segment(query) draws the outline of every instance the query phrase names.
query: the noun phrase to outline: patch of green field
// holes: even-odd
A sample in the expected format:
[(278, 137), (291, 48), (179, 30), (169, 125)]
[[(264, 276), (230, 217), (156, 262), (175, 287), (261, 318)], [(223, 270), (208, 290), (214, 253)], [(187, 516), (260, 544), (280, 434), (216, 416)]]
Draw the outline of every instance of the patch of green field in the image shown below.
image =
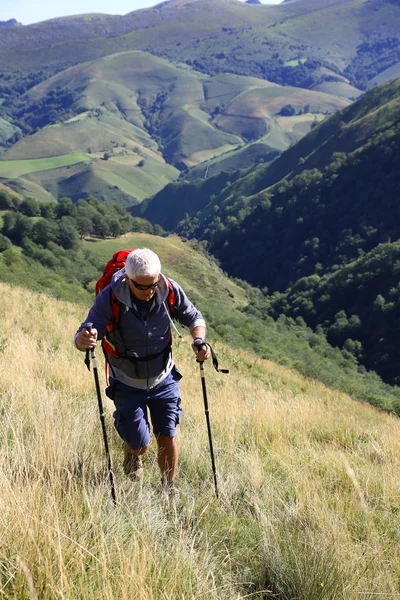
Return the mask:
[(93, 173), (100, 179), (109, 186), (115, 186), (126, 194), (140, 200), (146, 198), (155, 194), (166, 185), (177, 179), (179, 175), (179, 171), (173, 167), (165, 163), (150, 157), (145, 158), (142, 167), (120, 164), (117, 157), (115, 161), (112, 158), (107, 161), (100, 161), (93, 165)]
[[(35, 198), (39, 202), (55, 202), (56, 198), (51, 192), (35, 181), (35, 176), (39, 175), (43, 172), (34, 173), (28, 174), (22, 177), (18, 178), (16, 182), (23, 196), (29, 196)], [(45, 171), (47, 174), (53, 171)]]
[(90, 155), (81, 153), (71, 154), (49, 158), (25, 160), (10, 160), (0, 161), (0, 177), (5, 178), (16, 178), (26, 174), (49, 170), (83, 162), (89, 162), (92, 160)]
[(351, 99), (355, 99), (359, 97), (363, 92), (357, 88), (343, 81), (324, 81), (312, 87), (313, 91), (317, 91), (335, 95), (342, 98)]
[(315, 121), (318, 122), (324, 118), (322, 115), (313, 115), (309, 113), (305, 113), (300, 115), (296, 115), (292, 117), (278, 117), (277, 122), (284, 131), (288, 133), (292, 133), (295, 128), (300, 125), (304, 125), (308, 126), (307, 132), (311, 127), (311, 123)]
[(286, 61), (284, 64), (284, 66), (288, 66), (292, 67), (297, 66), (300, 64), (304, 64), (307, 60), (307, 58), (306, 57), (302, 57), (300, 58)]
[(217, 158), (222, 155), (226, 155), (228, 153), (233, 151), (238, 148), (238, 145), (227, 144), (218, 148), (214, 148), (194, 153), (193, 155), (189, 156), (189, 158), (186, 162), (189, 166), (193, 166), (198, 165), (206, 161), (209, 161)]

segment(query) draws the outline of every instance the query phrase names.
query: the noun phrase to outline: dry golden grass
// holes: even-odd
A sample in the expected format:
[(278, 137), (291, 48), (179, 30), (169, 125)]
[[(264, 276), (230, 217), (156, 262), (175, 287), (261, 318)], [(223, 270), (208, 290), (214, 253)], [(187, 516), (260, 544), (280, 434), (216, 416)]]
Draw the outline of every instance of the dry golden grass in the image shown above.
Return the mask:
[(117, 490), (117, 506), (111, 502), (93, 375), (83, 366), (83, 355), (73, 348), (72, 337), (87, 309), (0, 284), (1, 302), (0, 369), (0, 594), (3, 598), (52, 600), (63, 599), (141, 600), (278, 598), (283, 599), (357, 599), (365, 597), (393, 598), (400, 595), (399, 493), (400, 471), (400, 420), (273, 364), (217, 344), (215, 348), (221, 365), (230, 368), (230, 375), (219, 375), (206, 363), (206, 378), (220, 499), (215, 498), (199, 370), (187, 341), (174, 343), (176, 361), (185, 375), (181, 386), (184, 414), (178, 438), (181, 451), (178, 478), (180, 499), (169, 504), (159, 495), (159, 479), (154, 446), (145, 460), (145, 478), (141, 488), (124, 480), (121, 465), (121, 444), (112, 427), (112, 403), (103, 395)]

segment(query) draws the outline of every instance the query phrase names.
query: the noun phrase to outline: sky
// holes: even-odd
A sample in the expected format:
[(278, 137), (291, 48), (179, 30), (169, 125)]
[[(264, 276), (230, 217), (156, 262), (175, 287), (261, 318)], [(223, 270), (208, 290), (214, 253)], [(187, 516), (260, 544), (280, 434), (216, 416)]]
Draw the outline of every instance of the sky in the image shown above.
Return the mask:
[[(124, 15), (131, 11), (153, 6), (160, 3), (163, 0), (111, 0), (71, 0), (0, 0), (0, 21), (6, 21), (13, 18), (25, 25), (57, 17), (91, 13), (99, 13)], [(277, 0), (262, 0), (262, 4), (277, 3)]]

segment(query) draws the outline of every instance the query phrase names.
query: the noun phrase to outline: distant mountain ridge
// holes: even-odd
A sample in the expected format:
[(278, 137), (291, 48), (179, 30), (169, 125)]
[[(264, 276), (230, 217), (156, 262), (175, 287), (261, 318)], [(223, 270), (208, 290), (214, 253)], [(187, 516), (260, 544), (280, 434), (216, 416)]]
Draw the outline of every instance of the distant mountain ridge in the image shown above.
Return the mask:
[(0, 21), (0, 26), (1, 28), (8, 27), (17, 26), (21, 26), (23, 25), (16, 20), (17, 19), (12, 18), (6, 21)]
[[(190, 61), (200, 71), (210, 74), (225, 71), (265, 78), (278, 83), (286, 83), (308, 87), (322, 77), (344, 77), (357, 87), (365, 87), (369, 79), (400, 61), (400, 7), (397, 3), (378, 0), (329, 0), (300, 0), (273, 5), (247, 3), (236, 0), (197, 0), (193, 2), (172, 0), (150, 8), (137, 10), (124, 16), (104, 15), (84, 15), (51, 20), (23, 27), (5, 29), (0, 41), (0, 68), (11, 71), (16, 64), (31, 69), (47, 67), (60, 68), (120, 51), (139, 49), (162, 55), (173, 61)], [(40, 50), (51, 46), (53, 51), (47, 56)], [(365, 43), (370, 44), (369, 57), (365, 52)], [(26, 53), (29, 48), (36, 48), (35, 52)]]

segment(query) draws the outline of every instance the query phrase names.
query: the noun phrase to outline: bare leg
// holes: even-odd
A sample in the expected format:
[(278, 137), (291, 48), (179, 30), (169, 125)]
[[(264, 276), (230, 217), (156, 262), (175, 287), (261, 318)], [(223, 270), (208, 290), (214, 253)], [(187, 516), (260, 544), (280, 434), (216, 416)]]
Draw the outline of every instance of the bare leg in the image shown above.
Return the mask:
[(176, 439), (175, 437), (163, 436), (157, 436), (158, 452), (158, 465), (163, 476), (168, 481), (173, 481), (174, 479), (178, 458), (178, 449)]

